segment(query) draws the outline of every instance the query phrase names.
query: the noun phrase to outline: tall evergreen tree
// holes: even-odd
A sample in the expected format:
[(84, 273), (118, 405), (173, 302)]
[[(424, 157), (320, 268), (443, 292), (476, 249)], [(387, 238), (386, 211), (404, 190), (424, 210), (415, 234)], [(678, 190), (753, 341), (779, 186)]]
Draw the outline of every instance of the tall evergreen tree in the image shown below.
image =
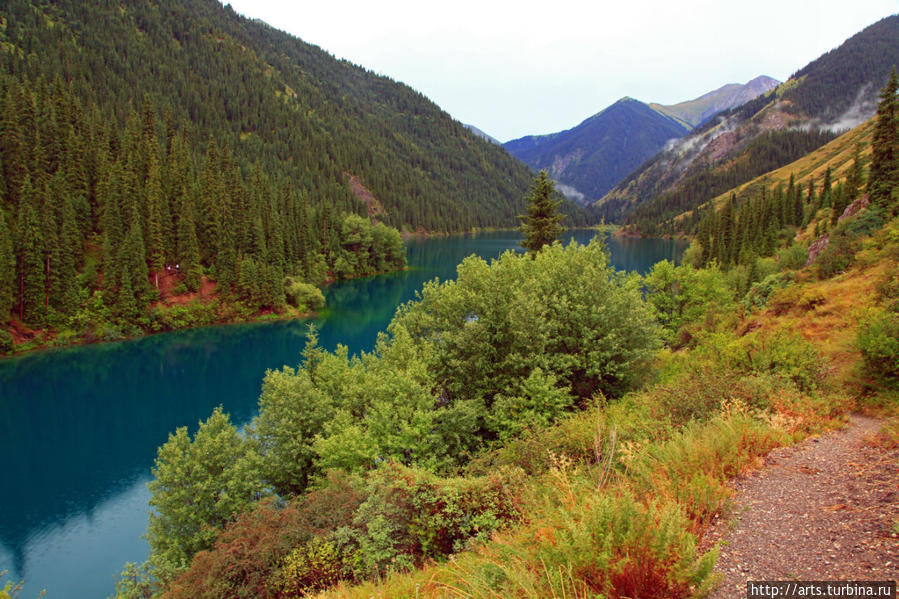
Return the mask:
[(18, 310), (20, 319), (39, 320), (42, 315), (45, 295), (44, 256), (45, 249), (41, 223), (36, 206), (36, 198), (29, 176), (27, 174), (22, 186), (21, 206), (16, 230), (14, 246), (17, 254)]
[(562, 201), (555, 197), (554, 183), (549, 179), (547, 171), (542, 170), (535, 180), (527, 197), (527, 214), (519, 216), (522, 222), (519, 229), (525, 236), (521, 243), (522, 247), (532, 253), (537, 253), (543, 246), (553, 243), (565, 229), (560, 223), (566, 216), (557, 212)]
[(193, 203), (189, 193), (185, 190), (181, 195), (181, 205), (179, 209), (177, 231), (178, 265), (180, 270), (184, 275), (185, 286), (192, 291), (196, 291), (200, 288), (202, 272), (201, 260), (196, 233)]
[(872, 143), (872, 157), (868, 185), (868, 190), (873, 204), (886, 210), (893, 211), (899, 198), (899, 146), (899, 100), (897, 100), (897, 91), (899, 84), (894, 66), (886, 85), (881, 91)]
[(15, 293), (16, 263), (13, 251), (12, 237), (2, 210), (0, 210), (0, 325), (7, 321), (15, 300)]

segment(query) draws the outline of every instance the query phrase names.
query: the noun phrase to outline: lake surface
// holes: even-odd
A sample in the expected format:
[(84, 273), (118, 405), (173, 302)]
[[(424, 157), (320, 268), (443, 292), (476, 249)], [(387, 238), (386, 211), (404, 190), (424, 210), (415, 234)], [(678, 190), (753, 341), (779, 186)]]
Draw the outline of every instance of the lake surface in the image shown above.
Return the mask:
[[(309, 320), (256, 324), (216, 326), (119, 342), (47, 351), (0, 361), (0, 572), (8, 570), (7, 578), (27, 581), (20, 598), (31, 599), (46, 588), (46, 599), (102, 599), (113, 594), (115, 579), (126, 561), (142, 562), (150, 551), (142, 536), (146, 528), (149, 494), (146, 488), (157, 449), (177, 427), (188, 426), (191, 432), (220, 404), (238, 425), (254, 416), (264, 370), (299, 363)], [(325, 291), (330, 311), (317, 321), (321, 346), (332, 349), (341, 342), (353, 353), (372, 348), (377, 332), (384, 329), (400, 303), (411, 300), (426, 280), (454, 278), (456, 265), (472, 252), (489, 259), (518, 246), (520, 236), (510, 231), (470, 236), (408, 242), (409, 271), (335, 284)], [(620, 270), (644, 272), (658, 260), (678, 260), (687, 244), (675, 240), (607, 239), (613, 265)], [(574, 231), (564, 237), (586, 244), (595, 232)]]

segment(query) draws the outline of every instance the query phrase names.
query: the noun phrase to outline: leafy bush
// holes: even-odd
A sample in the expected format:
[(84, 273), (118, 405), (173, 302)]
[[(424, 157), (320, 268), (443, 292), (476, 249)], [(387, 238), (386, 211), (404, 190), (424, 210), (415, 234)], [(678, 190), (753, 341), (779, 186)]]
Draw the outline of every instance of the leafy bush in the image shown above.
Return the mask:
[(759, 375), (772, 375), (791, 382), (800, 390), (808, 391), (817, 387), (822, 376), (820, 356), (815, 347), (798, 333), (787, 331), (766, 332), (756, 331), (735, 339), (726, 334), (713, 334), (708, 337), (705, 344), (699, 350), (698, 355), (721, 368), (729, 369), (737, 373)]
[(179, 304), (171, 306), (157, 306), (150, 313), (150, 327), (154, 330), (176, 330), (214, 324), (219, 319), (217, 302), (205, 302), (196, 300), (185, 304)]
[(312, 285), (288, 276), (285, 280), (285, 295), (287, 303), (297, 308), (301, 311), (317, 311), (322, 309), (325, 304), (325, 299), (321, 290)]
[(875, 309), (866, 313), (859, 327), (856, 343), (862, 355), (866, 372), (877, 380), (888, 385), (895, 386), (899, 381), (899, 314), (881, 309)]
[(776, 260), (781, 270), (798, 270), (804, 267), (808, 260), (808, 248), (807, 244), (801, 244), (797, 243), (789, 246), (778, 251)]
[(225, 528), (212, 549), (198, 553), (189, 568), (169, 585), (167, 599), (216, 599), (223, 597), (273, 598), (281, 596), (283, 581), (278, 572), (292, 552), (317, 538), (352, 524), (354, 513), (364, 498), (361, 482), (335, 472), (322, 481), (322, 486), (285, 505), (265, 499)]
[(767, 276), (763, 280), (752, 285), (744, 297), (743, 301), (744, 307), (748, 310), (752, 310), (762, 308), (767, 305), (769, 300), (776, 291), (783, 288), (791, 283), (793, 279), (792, 273), (778, 273)]
[(588, 246), (555, 244), (530, 257), (507, 252), (491, 264), (471, 256), (459, 264), (457, 281), (426, 283), (419, 300), (400, 307), (388, 331), (407, 330), (436, 380), (441, 393), (450, 402), (460, 399), (477, 399), (489, 408), (498, 394), (516, 393), (535, 367), (553, 376), (578, 399), (583, 400), (598, 392), (617, 396), (634, 384), (639, 362), (651, 355), (657, 344), (658, 333), (650, 311), (640, 296), (640, 277), (625, 277), (611, 269), (603, 242), (594, 239)]
[(276, 580), (273, 584), (277, 590), (279, 599), (290, 599), (308, 597), (311, 592), (325, 589), (341, 580), (350, 579), (352, 570), (349, 562), (352, 556), (342, 552), (333, 541), (315, 537), (310, 543), (295, 549), (284, 558)]
[(3, 329), (0, 329), (0, 353), (6, 353), (11, 352), (14, 346), (14, 339), (11, 333)]
[(686, 265), (676, 267), (666, 259), (654, 265), (644, 280), (647, 291), (647, 301), (663, 329), (665, 341), (674, 345), (681, 345), (678, 341), (684, 327), (695, 325), (717, 314), (731, 310), (733, 306), (733, 294), (727, 283), (725, 274), (715, 266), (698, 270)]
[(188, 562), (197, 551), (210, 548), (224, 525), (249, 508), (263, 488), (259, 476), (258, 456), (240, 436), (227, 415), (218, 407), (205, 422), (200, 423), (199, 429), (191, 440), (185, 427), (178, 428), (159, 449), (153, 470), (154, 479), (147, 484), (151, 494), (149, 503), (152, 508), (147, 529), (147, 537), (154, 557), (162, 563), (176, 565)]
[(829, 278), (847, 269), (852, 263), (859, 244), (858, 239), (867, 236), (883, 226), (883, 218), (879, 211), (869, 209), (861, 212), (842, 223), (831, 233), (829, 243), (816, 260), (815, 265), (819, 278)]

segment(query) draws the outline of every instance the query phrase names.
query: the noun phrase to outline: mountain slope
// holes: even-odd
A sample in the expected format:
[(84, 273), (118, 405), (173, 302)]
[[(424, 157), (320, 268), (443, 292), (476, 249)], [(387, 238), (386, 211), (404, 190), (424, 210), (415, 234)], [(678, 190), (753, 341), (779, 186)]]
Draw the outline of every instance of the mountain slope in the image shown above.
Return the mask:
[[(883, 85), (892, 65), (899, 63), (899, 16), (894, 15), (872, 25), (805, 67), (775, 89), (743, 105), (721, 114), (648, 161), (597, 202), (605, 219), (639, 224), (641, 231), (658, 233), (653, 224), (703, 203), (718, 194), (764, 172), (784, 165), (832, 139), (833, 135), (818, 135), (808, 130), (818, 127), (844, 129), (862, 122), (873, 115), (878, 91)], [(759, 145), (756, 140), (769, 134), (772, 152), (764, 152), (771, 159), (758, 168), (746, 169), (737, 181), (729, 166)]]
[(477, 136), (493, 144), (502, 145), (500, 141), (481, 130), (473, 125), (467, 124), (464, 126), (471, 132)]
[(550, 175), (565, 186), (573, 187), (577, 191), (569, 191), (569, 195), (589, 200), (599, 198), (625, 176), (662, 147), (668, 140), (684, 135), (689, 130), (674, 118), (659, 113), (643, 103), (631, 98), (624, 98), (570, 130), (548, 135), (525, 137), (507, 142), (505, 146), (508, 151), (535, 169), (547, 169)]
[(121, 125), (131, 109), (141, 106), (145, 96), (160, 115), (170, 112), (171, 126), (188, 126), (192, 153), (199, 151), (210, 136), (231, 147), (244, 170), (257, 162), (276, 179), (287, 178), (310, 194), (310, 200), (361, 210), (350, 190), (345, 172), (359, 177), (385, 207), (384, 220), (390, 224), (444, 230), (516, 224), (531, 177), (527, 170), (500, 148), (478, 139), (417, 91), (342, 60), (258, 21), (245, 19), (215, 0), (142, 0), (118, 6), (65, 0), (51, 4), (13, 0), (0, 9), (4, 27), (0, 28), (3, 68), (31, 79), (61, 79), (72, 86), (81, 103), (92, 103)]
[(716, 114), (720, 112), (743, 104), (765, 93), (780, 84), (778, 80), (765, 76), (760, 76), (744, 84), (728, 84), (692, 100), (687, 101), (672, 105), (650, 104), (653, 109), (673, 117), (684, 123), (689, 129), (693, 129), (703, 124)]

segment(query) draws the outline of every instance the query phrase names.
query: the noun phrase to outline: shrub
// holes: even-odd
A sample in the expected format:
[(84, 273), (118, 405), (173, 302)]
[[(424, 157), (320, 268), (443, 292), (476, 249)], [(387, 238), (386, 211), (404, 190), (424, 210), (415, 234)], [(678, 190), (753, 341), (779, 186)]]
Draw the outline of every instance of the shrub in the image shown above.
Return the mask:
[(793, 270), (798, 270), (802, 268), (806, 265), (808, 258), (808, 245), (798, 243), (782, 249), (777, 254), (776, 261), (782, 271)]
[(320, 289), (308, 283), (303, 282), (292, 277), (285, 278), (285, 295), (287, 303), (297, 308), (301, 311), (319, 311), (324, 307), (325, 303), (324, 295)]
[(792, 273), (780, 273), (767, 276), (761, 281), (753, 284), (745, 295), (743, 300), (744, 306), (747, 310), (752, 310), (765, 307), (772, 296), (776, 291), (788, 285), (793, 279)]
[(448, 400), (477, 399), (490, 408), (496, 395), (519, 387), (535, 367), (556, 378), (562, 387), (569, 386), (574, 397), (583, 401), (599, 391), (607, 395), (619, 395), (634, 384), (640, 362), (649, 357), (657, 346), (658, 333), (649, 309), (641, 299), (639, 277), (625, 277), (611, 269), (603, 242), (594, 239), (589, 245), (547, 246), (533, 257), (507, 252), (491, 264), (472, 256), (459, 264), (457, 281), (426, 283), (419, 300), (402, 306), (388, 329), (406, 328)]
[(520, 471), (503, 469), (481, 478), (441, 478), (427, 472), (390, 464), (372, 473), (368, 486), (368, 497), (356, 513), (354, 543), (358, 548), (359, 574), (367, 576), (391, 570), (404, 570), (419, 564), (426, 559), (442, 559), (475, 543), (487, 540), (492, 532), (520, 517), (517, 497), (522, 481)]
[(859, 326), (856, 343), (863, 359), (865, 371), (880, 382), (895, 387), (899, 381), (899, 314), (879, 309), (875, 309), (867, 312)]
[(11, 333), (5, 330), (0, 329), (0, 353), (6, 353), (11, 352), (14, 346), (14, 339)]
[(259, 598), (276, 597), (282, 585), (278, 572), (291, 552), (316, 538), (352, 524), (354, 513), (363, 499), (359, 481), (337, 473), (330, 473), (321, 488), (313, 490), (285, 505), (269, 500), (263, 501), (251, 511), (242, 515), (225, 529), (216, 541), (212, 550), (198, 552), (189, 569), (169, 585), (167, 599), (217, 599), (221, 597), (248, 597)]
[(726, 280), (726, 275), (715, 266), (699, 270), (683, 265), (676, 267), (667, 260), (656, 264), (646, 276), (644, 281), (648, 292), (647, 301), (661, 326), (665, 340), (670, 343), (675, 343), (682, 328), (699, 323), (716, 314), (728, 311), (733, 308), (733, 294)]
[(277, 589), (279, 599), (291, 599), (309, 596), (311, 592), (328, 588), (339, 581), (350, 577), (351, 567), (348, 563), (350, 556), (341, 552), (334, 542), (320, 538), (315, 538), (310, 543), (295, 549), (284, 558), (274, 585)]

